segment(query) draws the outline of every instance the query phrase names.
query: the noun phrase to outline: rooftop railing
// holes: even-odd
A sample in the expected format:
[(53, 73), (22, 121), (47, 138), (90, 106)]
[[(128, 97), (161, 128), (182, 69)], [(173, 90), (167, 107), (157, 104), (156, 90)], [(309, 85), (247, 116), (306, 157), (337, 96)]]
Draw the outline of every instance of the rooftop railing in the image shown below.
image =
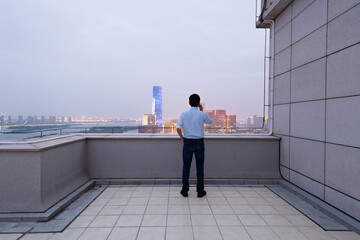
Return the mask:
[[(71, 127), (51, 128), (35, 130), (25, 131), (18, 130), (8, 131), (0, 131), (0, 141), (19, 141), (28, 139), (48, 137), (51, 136), (57, 136), (77, 133), (86, 134), (94, 134), (98, 133), (115, 134), (122, 134), (120, 133), (133, 134), (176, 134), (176, 126), (165, 126), (161, 127), (155, 126), (144, 126), (118, 126), (84, 127)], [(253, 127), (248, 127), (244, 128), (234, 127), (205, 127), (205, 134), (266, 134), (268, 129), (258, 126)]]

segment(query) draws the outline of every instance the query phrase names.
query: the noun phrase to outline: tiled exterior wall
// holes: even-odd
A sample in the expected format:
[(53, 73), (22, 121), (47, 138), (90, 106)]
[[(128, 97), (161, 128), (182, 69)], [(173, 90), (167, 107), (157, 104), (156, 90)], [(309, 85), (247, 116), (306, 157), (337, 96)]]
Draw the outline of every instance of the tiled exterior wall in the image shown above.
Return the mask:
[(360, 0), (294, 0), (275, 20), (275, 62), (274, 95), (274, 133), (281, 137), (280, 169), (284, 178), (357, 219), (360, 220)]

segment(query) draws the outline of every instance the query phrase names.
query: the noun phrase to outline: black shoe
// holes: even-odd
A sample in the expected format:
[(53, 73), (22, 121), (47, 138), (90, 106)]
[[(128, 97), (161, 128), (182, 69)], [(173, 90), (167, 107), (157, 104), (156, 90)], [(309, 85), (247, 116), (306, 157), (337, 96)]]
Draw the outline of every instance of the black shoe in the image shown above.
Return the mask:
[(188, 197), (188, 191), (182, 190), (180, 192), (183, 197)]
[(201, 198), (206, 195), (206, 191), (204, 190), (203, 190), (199, 192), (198, 191), (197, 196), (199, 198)]

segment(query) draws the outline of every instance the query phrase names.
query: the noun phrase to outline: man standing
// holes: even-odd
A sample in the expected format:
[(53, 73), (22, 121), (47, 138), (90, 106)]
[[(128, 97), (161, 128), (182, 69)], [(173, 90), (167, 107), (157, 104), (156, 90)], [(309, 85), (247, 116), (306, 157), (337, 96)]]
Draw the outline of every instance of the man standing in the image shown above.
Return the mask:
[[(182, 183), (183, 184), (182, 189), (180, 193), (185, 197), (189, 196), (188, 195), (189, 187), (189, 178), (190, 170), (192, 159), (193, 154), (195, 154), (196, 161), (197, 177), (197, 197), (202, 197), (206, 195), (206, 191), (204, 189), (204, 140), (203, 142), (204, 134), (204, 123), (209, 124), (213, 121), (207, 113), (203, 112), (203, 108), (200, 104), (200, 97), (196, 94), (192, 94), (189, 98), (189, 103), (191, 107), (188, 111), (183, 112), (180, 116), (177, 126), (177, 132), (184, 144), (183, 147), (183, 160)], [(184, 137), (182, 131), (182, 127), (184, 132)]]

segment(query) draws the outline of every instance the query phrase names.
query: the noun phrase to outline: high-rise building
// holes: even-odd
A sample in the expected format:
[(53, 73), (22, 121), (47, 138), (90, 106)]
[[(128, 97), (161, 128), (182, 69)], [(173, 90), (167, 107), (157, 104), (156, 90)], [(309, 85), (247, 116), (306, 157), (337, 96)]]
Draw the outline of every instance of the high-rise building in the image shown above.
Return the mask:
[(46, 123), (45, 116), (41, 116), (41, 124), (45, 124)]
[(156, 124), (158, 127), (162, 127), (162, 87), (160, 86), (153, 86), (153, 90), (152, 107), (152, 114), (155, 114), (156, 118)]
[(18, 124), (23, 124), (24, 122), (23, 117), (24, 116), (20, 115), (18, 117)]
[(5, 117), (2, 113), (0, 116), (0, 125), (3, 126), (5, 125)]
[(12, 124), (12, 119), (10, 115), (9, 114), (7, 124), (10, 125)]

